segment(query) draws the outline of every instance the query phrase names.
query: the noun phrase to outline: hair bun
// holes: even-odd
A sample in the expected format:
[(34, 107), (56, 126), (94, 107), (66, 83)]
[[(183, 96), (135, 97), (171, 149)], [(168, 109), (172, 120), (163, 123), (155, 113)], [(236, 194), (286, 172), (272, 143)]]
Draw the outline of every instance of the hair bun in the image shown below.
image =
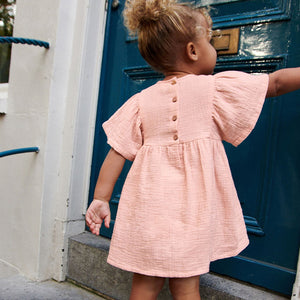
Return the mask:
[(127, 0), (125, 4), (125, 8), (123, 13), (124, 19), (124, 23), (127, 28), (131, 34), (136, 34), (137, 31), (141, 29), (144, 24), (155, 21), (159, 20), (160, 17), (169, 13), (172, 9), (172, 5), (178, 2), (175, 0)]

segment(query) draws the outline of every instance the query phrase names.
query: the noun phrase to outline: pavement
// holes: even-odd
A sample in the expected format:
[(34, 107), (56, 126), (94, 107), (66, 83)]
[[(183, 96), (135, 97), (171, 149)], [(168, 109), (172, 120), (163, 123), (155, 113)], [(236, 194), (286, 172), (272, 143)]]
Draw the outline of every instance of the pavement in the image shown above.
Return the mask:
[(31, 281), (23, 276), (16, 270), (12, 267), (0, 261), (0, 300), (103, 300), (107, 299), (102, 297), (85, 289), (79, 287), (69, 282), (59, 282), (51, 280), (40, 282)]

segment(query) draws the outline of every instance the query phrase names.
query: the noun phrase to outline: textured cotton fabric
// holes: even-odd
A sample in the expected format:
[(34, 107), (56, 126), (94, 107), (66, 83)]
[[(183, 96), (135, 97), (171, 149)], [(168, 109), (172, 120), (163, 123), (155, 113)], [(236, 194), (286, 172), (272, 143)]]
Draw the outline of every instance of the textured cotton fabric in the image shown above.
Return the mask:
[(183, 77), (159, 82), (130, 98), (103, 126), (108, 138), (108, 144), (126, 158), (133, 161), (122, 191), (108, 259), (108, 263), (125, 270), (152, 276), (171, 277), (190, 277), (208, 272), (210, 261), (235, 256), (249, 244), (241, 207), (239, 202), (222, 142), (224, 140), (236, 146), (246, 138), (255, 126), (263, 105), (268, 85), (268, 75), (255, 76), (239, 72), (224, 72), (216, 75), (206, 76), (187, 75)]

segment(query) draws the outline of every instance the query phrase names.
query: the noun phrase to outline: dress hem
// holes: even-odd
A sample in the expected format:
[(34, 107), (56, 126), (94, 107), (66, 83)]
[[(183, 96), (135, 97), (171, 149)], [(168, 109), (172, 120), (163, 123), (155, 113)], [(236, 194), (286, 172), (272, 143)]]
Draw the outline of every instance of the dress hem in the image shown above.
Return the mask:
[(229, 252), (225, 254), (217, 256), (211, 259), (207, 267), (200, 268), (196, 271), (184, 272), (174, 272), (154, 271), (143, 270), (133, 267), (131, 267), (115, 261), (109, 257), (108, 256), (107, 263), (109, 264), (125, 271), (141, 274), (149, 276), (163, 277), (166, 278), (183, 278), (201, 275), (208, 273), (210, 268), (209, 267), (210, 262), (211, 262), (222, 259), (233, 257), (237, 255), (246, 248), (249, 244), (249, 240), (248, 239), (242, 241), (235, 251)]

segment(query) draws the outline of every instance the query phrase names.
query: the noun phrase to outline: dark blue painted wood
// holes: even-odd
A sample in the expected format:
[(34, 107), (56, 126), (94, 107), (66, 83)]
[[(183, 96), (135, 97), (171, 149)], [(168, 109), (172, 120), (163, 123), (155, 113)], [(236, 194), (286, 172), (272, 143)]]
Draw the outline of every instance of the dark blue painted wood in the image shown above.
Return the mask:
[[(225, 147), (241, 203), (250, 240), (250, 246), (237, 257), (212, 263), (211, 269), (215, 272), (223, 274), (290, 295), (295, 276), (300, 238), (300, 228), (298, 218), (300, 207), (299, 195), (300, 191), (300, 137), (298, 130), (300, 123), (300, 92), (295, 92), (278, 98), (267, 99), (256, 127), (246, 141), (237, 148), (225, 143)], [(214, 28), (240, 27), (240, 47), (238, 55), (219, 57), (216, 72), (232, 69), (253, 73), (270, 72), (286, 66), (300, 66), (300, 1), (296, 0), (210, 0), (214, 24)], [(161, 76), (150, 69), (139, 54), (135, 40), (129, 38), (122, 24), (122, 12), (124, 0), (122, 0), (118, 10), (111, 11), (109, 6), (98, 108), (89, 201), (91, 201), (100, 166), (109, 148), (106, 144), (106, 138), (100, 125), (106, 120), (133, 94), (156, 82)], [(123, 183), (130, 166), (128, 161), (115, 187), (111, 201), (112, 219), (114, 220)], [(101, 234), (110, 237), (113, 229), (101, 228)]]
[[(219, 28), (228, 27), (233, 27), (252, 24), (285, 20), (289, 19), (290, 13), (290, 0), (262, 0), (234, 1), (223, 0), (225, 1), (212, 0), (210, 1), (205, 1), (212, 6), (211, 14), (214, 20), (215, 26)], [(201, 3), (201, 0), (196, 2)]]

